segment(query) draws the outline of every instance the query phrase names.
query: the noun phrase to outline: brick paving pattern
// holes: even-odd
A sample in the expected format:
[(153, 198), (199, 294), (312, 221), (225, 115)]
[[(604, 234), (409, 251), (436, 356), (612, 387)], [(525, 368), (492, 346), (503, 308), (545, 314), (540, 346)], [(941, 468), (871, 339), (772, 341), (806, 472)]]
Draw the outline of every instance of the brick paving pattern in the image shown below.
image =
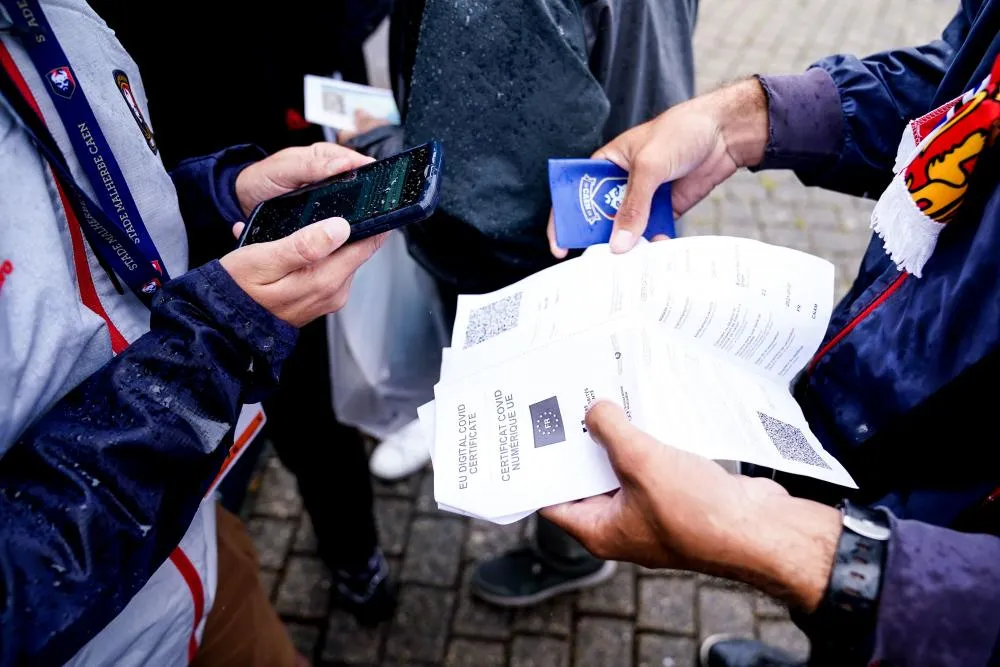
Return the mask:
[[(510, 612), (494, 609), (471, 599), (466, 591), (474, 562), (524, 541), (528, 525), (501, 527), (442, 514), (434, 510), (429, 471), (396, 485), (378, 484), (376, 508), (383, 547), (401, 584), (400, 606), (393, 621), (375, 630), (359, 628), (349, 616), (331, 608), (329, 576), (315, 552), (315, 542), (293, 480), (273, 459), (267, 465), (250, 511), (249, 527), (260, 553), (262, 580), (301, 651), (317, 665), (446, 665), (450, 667), (693, 667), (698, 639), (715, 632), (734, 632), (757, 637), (804, 656), (809, 643), (791, 622), (784, 606), (746, 587), (705, 576), (624, 566), (613, 580), (600, 589), (560, 598), (535, 609)], [(753, 72), (795, 73), (825, 54), (845, 51), (863, 54), (886, 48), (928, 41), (945, 25), (958, 3), (932, 0), (702, 0), (695, 39), (698, 90), (702, 91)], [(789, 172), (740, 173), (684, 217), (685, 234), (723, 234), (748, 236), (822, 255), (836, 264), (838, 295), (848, 287), (867, 241), (871, 202), (802, 187)]]

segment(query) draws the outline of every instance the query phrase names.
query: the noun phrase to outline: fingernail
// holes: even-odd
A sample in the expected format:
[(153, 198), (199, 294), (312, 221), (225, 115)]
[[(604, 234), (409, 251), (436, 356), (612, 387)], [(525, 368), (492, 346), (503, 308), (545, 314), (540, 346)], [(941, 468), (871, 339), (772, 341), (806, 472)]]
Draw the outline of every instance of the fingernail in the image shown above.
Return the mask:
[(334, 174), (339, 172), (343, 170), (345, 164), (344, 160), (340, 159), (333, 159), (327, 163), (326, 168), (327, 173)]
[(321, 223), (323, 230), (331, 240), (340, 243), (346, 240), (350, 234), (350, 227), (346, 220), (342, 218), (332, 218)]
[(632, 232), (624, 229), (615, 230), (610, 242), (610, 247), (613, 253), (623, 253), (628, 251), (634, 246), (634, 236)]

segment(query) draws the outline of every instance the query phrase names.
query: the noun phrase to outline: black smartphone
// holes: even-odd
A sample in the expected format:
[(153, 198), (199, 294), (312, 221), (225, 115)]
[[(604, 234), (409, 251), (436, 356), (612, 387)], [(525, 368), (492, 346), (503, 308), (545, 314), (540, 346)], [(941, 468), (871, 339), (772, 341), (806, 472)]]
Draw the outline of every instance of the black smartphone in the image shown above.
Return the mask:
[(432, 214), (438, 203), (443, 153), (440, 142), (433, 141), (396, 155), (332, 177), (263, 202), (254, 209), (239, 240), (239, 246), (272, 241), (285, 237), (310, 224), (333, 217), (343, 217), (351, 226), (350, 242), (358, 240), (425, 219)]

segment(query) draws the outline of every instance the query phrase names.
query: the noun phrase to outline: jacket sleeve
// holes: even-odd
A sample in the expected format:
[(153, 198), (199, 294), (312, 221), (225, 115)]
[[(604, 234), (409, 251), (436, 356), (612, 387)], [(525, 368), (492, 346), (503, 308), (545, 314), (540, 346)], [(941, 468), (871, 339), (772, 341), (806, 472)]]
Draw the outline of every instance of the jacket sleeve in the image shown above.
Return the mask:
[(997, 643), (1000, 630), (1000, 538), (988, 535), (961, 533), (919, 522), (894, 519), (877, 619), (873, 664), (897, 665), (901, 667), (921, 665), (938, 665), (946, 667), (973, 667), (997, 664)]
[(968, 31), (968, 19), (961, 11), (945, 30), (941, 39), (922, 46), (888, 51), (861, 58), (850, 55), (835, 55), (820, 61), (804, 74), (791, 76), (759, 76), (769, 102), (770, 137), (761, 168), (794, 169), (803, 183), (860, 196), (877, 197), (890, 181), (897, 148), (906, 123), (930, 111), (935, 94), (954, 55)]
[(0, 665), (62, 664), (119, 613), (178, 544), (225, 457), (241, 403), (255, 400), (276, 383), (279, 369), (295, 342), (295, 330), (257, 305), (215, 261), (168, 283), (153, 305), (150, 331), (66, 396), (20, 438), (0, 460)]
[(179, 207), (186, 226), (189, 246), (189, 264), (193, 268), (220, 257), (233, 249), (235, 245), (231, 225), (244, 220), (245, 216), (240, 208), (235, 190), (236, 178), (245, 167), (266, 157), (266, 153), (256, 146), (243, 145), (229, 148), (207, 156), (192, 158), (180, 162), (170, 174), (178, 194)]

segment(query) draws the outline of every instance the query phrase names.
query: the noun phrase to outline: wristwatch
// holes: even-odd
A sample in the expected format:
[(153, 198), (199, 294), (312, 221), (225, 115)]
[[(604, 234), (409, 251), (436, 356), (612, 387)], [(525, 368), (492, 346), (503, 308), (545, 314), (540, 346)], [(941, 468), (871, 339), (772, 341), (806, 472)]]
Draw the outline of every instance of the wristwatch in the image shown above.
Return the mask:
[(885, 561), (892, 532), (888, 516), (884, 510), (857, 506), (845, 500), (839, 505), (842, 512), (842, 531), (839, 539), (827, 589), (816, 611), (800, 621), (813, 643), (812, 660), (809, 664), (865, 665), (872, 649), (872, 637), (882, 585)]

